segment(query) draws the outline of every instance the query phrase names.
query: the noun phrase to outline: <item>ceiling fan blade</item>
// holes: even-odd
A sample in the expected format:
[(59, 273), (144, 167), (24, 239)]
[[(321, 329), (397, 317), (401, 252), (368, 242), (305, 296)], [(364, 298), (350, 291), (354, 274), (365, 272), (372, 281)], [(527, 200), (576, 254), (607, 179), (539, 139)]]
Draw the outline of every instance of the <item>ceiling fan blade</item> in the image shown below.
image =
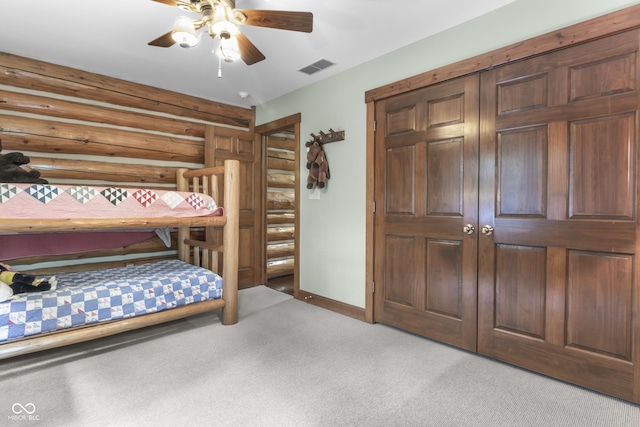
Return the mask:
[(178, 5), (178, 1), (176, 0), (151, 0), (153, 1), (171, 6), (176, 6)]
[(311, 33), (313, 28), (313, 14), (309, 12), (271, 11), (273, 10), (239, 10), (247, 17), (246, 21), (242, 23), (245, 25), (271, 28), (294, 31)]
[(171, 46), (176, 43), (175, 42), (175, 41), (172, 37), (172, 31), (169, 31), (163, 35), (149, 42), (148, 45), (153, 46), (162, 47), (166, 48)]
[(247, 65), (251, 65), (261, 61), (265, 59), (265, 57), (251, 41), (245, 36), (241, 33), (238, 33), (236, 37), (237, 39), (241, 57)]

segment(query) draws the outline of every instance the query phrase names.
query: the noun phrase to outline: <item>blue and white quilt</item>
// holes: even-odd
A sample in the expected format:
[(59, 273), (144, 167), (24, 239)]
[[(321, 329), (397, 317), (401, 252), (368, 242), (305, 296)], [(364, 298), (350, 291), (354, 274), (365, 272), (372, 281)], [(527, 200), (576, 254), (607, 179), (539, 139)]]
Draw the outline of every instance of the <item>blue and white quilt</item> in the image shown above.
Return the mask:
[(120, 268), (63, 274), (56, 276), (58, 284), (56, 290), (37, 293), (21, 294), (8, 301), (0, 303), (0, 342), (82, 325), (137, 316), (210, 299), (218, 299), (222, 297), (222, 278), (209, 270), (191, 265), (178, 260), (170, 260), (154, 263)]

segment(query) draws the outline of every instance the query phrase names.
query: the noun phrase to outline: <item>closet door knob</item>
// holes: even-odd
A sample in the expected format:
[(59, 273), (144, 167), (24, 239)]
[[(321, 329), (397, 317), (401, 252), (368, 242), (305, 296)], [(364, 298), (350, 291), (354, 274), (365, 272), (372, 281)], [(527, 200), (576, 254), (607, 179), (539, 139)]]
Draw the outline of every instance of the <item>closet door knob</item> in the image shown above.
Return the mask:
[(483, 235), (489, 236), (493, 234), (494, 229), (493, 227), (489, 225), (486, 225), (482, 227), (481, 231)]
[(469, 235), (472, 235), (475, 231), (475, 227), (471, 224), (467, 224), (463, 226), (463, 232)]

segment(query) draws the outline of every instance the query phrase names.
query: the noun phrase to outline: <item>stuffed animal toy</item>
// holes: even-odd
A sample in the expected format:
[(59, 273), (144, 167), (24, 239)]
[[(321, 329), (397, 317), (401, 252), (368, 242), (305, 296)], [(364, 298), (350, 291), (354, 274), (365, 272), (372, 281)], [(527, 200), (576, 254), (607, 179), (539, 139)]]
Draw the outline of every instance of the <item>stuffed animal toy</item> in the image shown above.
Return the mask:
[(10, 266), (6, 264), (0, 263), (0, 302), (8, 300), (14, 295), (22, 293), (35, 292), (39, 292), (51, 290), (55, 290), (57, 286), (57, 281), (54, 276), (48, 279), (38, 278), (35, 275), (19, 273), (12, 271)]
[(307, 160), (306, 167), (307, 169), (311, 169), (313, 163), (322, 149), (316, 140), (309, 142), (306, 143), (307, 149)]
[[(27, 170), (20, 166), (30, 163), (29, 157), (19, 152), (12, 152), (7, 154), (0, 154), (0, 182), (7, 183), (32, 183), (45, 184), (49, 182), (44, 179), (40, 178), (40, 172), (34, 169)], [(2, 144), (0, 139), (0, 151), (2, 151)]]
[(319, 189), (325, 187), (330, 176), (329, 167), (324, 151), (321, 147), (318, 142), (314, 140), (307, 148), (307, 167), (309, 170), (309, 174), (307, 182), (307, 188), (311, 190), (316, 183)]

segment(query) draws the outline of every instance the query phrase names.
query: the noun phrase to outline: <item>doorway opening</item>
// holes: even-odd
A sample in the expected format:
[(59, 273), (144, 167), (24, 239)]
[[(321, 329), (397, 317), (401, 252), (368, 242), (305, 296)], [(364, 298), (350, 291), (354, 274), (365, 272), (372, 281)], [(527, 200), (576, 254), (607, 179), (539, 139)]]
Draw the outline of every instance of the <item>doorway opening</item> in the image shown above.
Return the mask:
[(260, 136), (262, 142), (264, 179), (265, 233), (264, 263), (265, 267), (265, 284), (270, 288), (296, 296), (299, 286), (297, 279), (299, 253), (298, 249), (299, 223), (298, 215), (299, 207), (299, 132), (300, 114), (256, 127), (256, 134)]

